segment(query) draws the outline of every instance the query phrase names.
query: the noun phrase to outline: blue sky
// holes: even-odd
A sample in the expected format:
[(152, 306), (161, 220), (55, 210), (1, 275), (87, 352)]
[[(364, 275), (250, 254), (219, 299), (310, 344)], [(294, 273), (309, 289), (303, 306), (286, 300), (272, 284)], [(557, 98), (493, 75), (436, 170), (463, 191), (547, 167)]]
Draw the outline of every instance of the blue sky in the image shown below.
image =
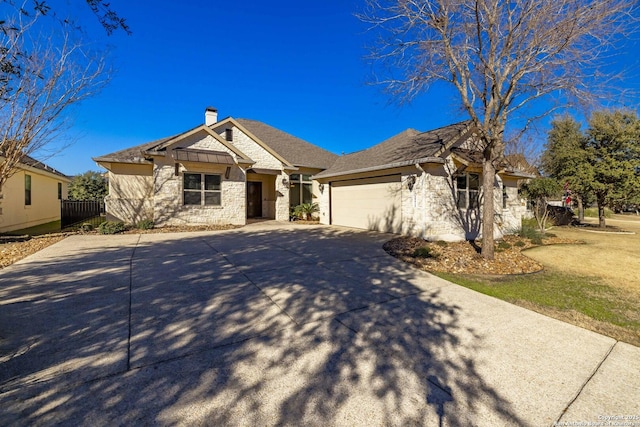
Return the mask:
[[(122, 32), (109, 37), (94, 24), (88, 29), (90, 34), (111, 46), (111, 58), (117, 70), (108, 87), (97, 96), (86, 101), (75, 111), (72, 135), (74, 144), (46, 162), (69, 175), (100, 169), (90, 158), (185, 131), (203, 122), (205, 106), (217, 107), (220, 118), (229, 116), (259, 120), (338, 154), (364, 149), (410, 127), (420, 130), (427, 130), (465, 119), (465, 115), (458, 110), (451, 92), (439, 87), (422, 95), (409, 105), (390, 104), (381, 87), (367, 84), (371, 80), (372, 70), (364, 58), (367, 53), (365, 46), (372, 36), (353, 14), (363, 9), (362, 0), (330, 0), (309, 2), (292, 0), (220, 2), (200, 0), (182, 1), (139, 1), (111, 0), (111, 6), (126, 19), (133, 32), (129, 37)], [(96, 20), (84, 8), (76, 11), (86, 23)]]

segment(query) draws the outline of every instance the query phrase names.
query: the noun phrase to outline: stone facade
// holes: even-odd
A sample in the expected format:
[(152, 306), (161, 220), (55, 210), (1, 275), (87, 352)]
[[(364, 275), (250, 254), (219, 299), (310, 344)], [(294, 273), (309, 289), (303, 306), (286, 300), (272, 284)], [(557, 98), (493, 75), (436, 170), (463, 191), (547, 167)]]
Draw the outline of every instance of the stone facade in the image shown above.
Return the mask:
[[(178, 164), (178, 174), (176, 175), (175, 161), (168, 154), (167, 157), (158, 157), (154, 158), (153, 180), (154, 184), (153, 199), (153, 213), (154, 222), (158, 225), (189, 225), (212, 224), (225, 224), (244, 225), (246, 221), (246, 176), (243, 170), (235, 165), (230, 167), (229, 178), (225, 178), (226, 169), (227, 165), (222, 165), (188, 162), (184, 161)], [(221, 206), (205, 206), (185, 205), (183, 201), (183, 181), (184, 173), (197, 173), (221, 175)], [(219, 151), (229, 151), (224, 145), (217, 146), (211, 142), (216, 142), (210, 135), (188, 147), (201, 149), (214, 147)]]
[[(451, 157), (447, 157), (445, 164), (432, 163), (397, 169), (401, 174), (401, 234), (420, 237), (430, 240), (456, 241), (481, 237), (481, 209), (458, 209), (456, 202), (457, 194), (453, 177), (456, 170), (456, 165)], [(496, 215), (495, 238), (501, 238), (503, 234), (510, 234), (519, 231), (522, 214), (522, 208), (517, 192), (517, 178), (505, 178), (504, 181), (498, 177), (494, 189), (494, 203)], [(320, 209), (319, 217), (322, 224), (330, 224), (330, 200), (329, 191), (319, 194), (318, 201)], [(371, 172), (367, 174), (349, 175), (348, 178), (375, 176), (376, 172)], [(507, 195), (503, 209), (503, 184)], [(328, 188), (329, 179), (322, 180)], [(480, 175), (480, 171), (470, 171)]]
[[(282, 162), (275, 157), (250, 137), (243, 132), (238, 128), (234, 126), (228, 128), (232, 130), (232, 139), (231, 144), (239, 149), (243, 153), (254, 161), (256, 162), (252, 167), (257, 168), (278, 170), (282, 170)], [(217, 130), (222, 138), (225, 138), (225, 127)]]
[[(260, 191), (261, 210), (250, 209), (252, 215), (284, 221), (290, 218), (291, 174), (314, 176), (323, 170), (316, 168), (291, 166), (231, 118), (218, 123), (211, 122), (145, 151), (145, 156), (118, 163), (103, 158), (109, 169), (111, 190), (106, 202), (109, 215), (126, 222), (136, 223), (143, 219), (152, 219), (158, 225), (245, 224), (247, 217), (247, 182), (261, 183), (250, 187), (252, 199)], [(480, 236), (481, 222), (479, 209), (457, 209), (455, 172), (482, 174), (477, 168), (468, 167), (461, 151), (457, 156), (445, 151), (443, 163), (411, 164), (363, 173), (343, 172), (335, 182), (330, 179), (312, 180), (312, 203), (317, 203), (319, 208), (317, 216), (322, 224), (331, 224), (331, 192), (341, 187), (342, 212), (369, 215), (370, 225), (365, 227), (435, 240), (452, 240), (473, 239)], [(519, 230), (523, 209), (517, 194), (517, 177), (496, 178), (494, 203), (496, 208), (496, 237)], [(221, 206), (184, 205), (184, 173), (196, 173), (220, 176)], [(365, 208), (360, 210), (358, 205), (366, 202), (356, 190), (362, 186), (376, 192)], [(473, 145), (477, 139), (471, 134), (459, 147), (467, 149), (478, 149)], [(216, 151), (216, 155), (203, 157), (201, 152), (189, 152), (188, 149)], [(227, 164), (230, 159), (219, 152), (226, 153), (234, 159), (234, 164)], [(180, 156), (174, 155), (174, 149), (185, 149)], [(352, 225), (359, 226), (360, 217), (356, 215)], [(293, 187), (302, 189), (301, 194), (309, 195), (303, 187)], [(306, 185), (309, 181), (305, 178), (301, 184)], [(383, 195), (385, 189), (392, 193)]]

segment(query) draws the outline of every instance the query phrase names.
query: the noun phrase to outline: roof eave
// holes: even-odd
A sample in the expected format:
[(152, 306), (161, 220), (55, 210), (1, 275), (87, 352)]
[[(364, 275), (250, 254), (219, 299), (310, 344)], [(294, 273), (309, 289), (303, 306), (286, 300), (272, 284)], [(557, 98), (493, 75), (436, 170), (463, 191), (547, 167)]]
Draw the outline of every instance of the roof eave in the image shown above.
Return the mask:
[(432, 156), (422, 158), (398, 162), (391, 163), (369, 167), (333, 173), (325, 173), (323, 172), (314, 176), (314, 179), (322, 179), (347, 175), (370, 172), (388, 169), (410, 166), (417, 164), (434, 163), (441, 164), (445, 163), (444, 159), (437, 157), (430, 157)]
[(525, 172), (512, 170), (502, 170), (497, 173), (513, 177), (524, 179), (533, 179), (537, 177), (533, 174), (529, 174)]
[(93, 157), (92, 160), (97, 163), (102, 163), (100, 162), (109, 163), (115, 163), (136, 164), (151, 164), (152, 162), (148, 160), (143, 158), (137, 159), (123, 159), (108, 157)]

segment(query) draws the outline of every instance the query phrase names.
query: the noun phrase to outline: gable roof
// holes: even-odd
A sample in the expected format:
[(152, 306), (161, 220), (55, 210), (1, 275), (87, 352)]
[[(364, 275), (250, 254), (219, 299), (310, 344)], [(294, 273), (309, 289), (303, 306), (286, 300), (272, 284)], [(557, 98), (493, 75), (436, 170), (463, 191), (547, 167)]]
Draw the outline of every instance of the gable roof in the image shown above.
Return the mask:
[(127, 163), (152, 164), (152, 161), (146, 159), (144, 154), (146, 151), (151, 150), (160, 145), (174, 138), (179, 135), (176, 135), (142, 144), (132, 147), (101, 156), (91, 158), (96, 162), (104, 162)]
[(442, 163), (443, 159), (439, 157), (446, 148), (457, 142), (469, 132), (471, 122), (465, 121), (426, 132), (420, 132), (414, 129), (408, 129), (368, 149), (339, 157), (330, 168), (314, 176), (316, 178), (324, 178), (355, 173), (384, 169), (419, 163), (426, 163), (431, 162)]
[(289, 163), (295, 166), (308, 167), (323, 169), (329, 168), (339, 156), (292, 135), (261, 122), (248, 119), (236, 119), (236, 122), (258, 138), (270, 148)]
[(153, 153), (158, 150), (162, 150), (182, 138), (195, 132), (205, 129), (239, 156), (240, 160), (252, 161), (230, 144), (210, 130), (226, 122), (235, 123), (248, 132), (258, 140), (256, 142), (272, 153), (280, 160), (291, 165), (305, 167), (325, 169), (332, 165), (338, 156), (330, 152), (301, 139), (266, 124), (255, 120), (227, 118), (213, 124), (209, 127), (202, 125), (179, 134), (93, 158), (97, 162), (106, 162), (152, 164), (152, 162), (146, 159), (145, 153)]
[(236, 148), (224, 141), (207, 126), (201, 125), (182, 133), (143, 144), (101, 156), (92, 158), (96, 162), (132, 163), (139, 164), (152, 164), (153, 162), (147, 158), (151, 155), (164, 155), (167, 147), (178, 142), (183, 138), (190, 136), (200, 131), (208, 133), (237, 155), (239, 163), (252, 163), (254, 162)]

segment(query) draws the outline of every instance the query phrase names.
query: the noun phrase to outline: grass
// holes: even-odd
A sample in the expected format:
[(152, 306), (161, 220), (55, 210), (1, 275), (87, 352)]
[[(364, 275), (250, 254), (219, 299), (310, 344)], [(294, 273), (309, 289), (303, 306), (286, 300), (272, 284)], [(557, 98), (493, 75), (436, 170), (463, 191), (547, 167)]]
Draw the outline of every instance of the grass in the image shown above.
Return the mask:
[(61, 232), (61, 220), (55, 221), (27, 228), (13, 231), (4, 234), (11, 235), (31, 235), (31, 236), (48, 234), (52, 233)]
[(487, 276), (438, 273), (440, 277), (474, 290), (603, 334), (640, 347), (640, 254), (640, 221), (633, 222), (615, 214), (610, 220), (623, 228), (639, 233), (634, 235), (591, 233), (571, 227), (555, 227), (554, 231), (558, 236), (582, 241), (586, 244), (545, 246), (527, 250), (526, 254), (544, 265), (545, 271), (537, 274), (506, 276)]
[[(585, 217), (589, 217), (598, 218), (598, 209), (599, 208), (596, 207), (592, 208), (585, 208), (584, 211), (584, 215)], [(613, 211), (608, 208), (605, 208), (605, 218), (613, 218), (614, 214)]]
[(612, 337), (616, 339), (640, 346), (640, 314), (637, 309), (640, 303), (640, 299), (630, 298), (615, 288), (602, 283), (598, 278), (572, 275), (557, 271), (549, 270), (538, 274), (509, 276), (497, 278), (438, 273), (440, 277), (484, 294), (489, 295), (538, 312)]

